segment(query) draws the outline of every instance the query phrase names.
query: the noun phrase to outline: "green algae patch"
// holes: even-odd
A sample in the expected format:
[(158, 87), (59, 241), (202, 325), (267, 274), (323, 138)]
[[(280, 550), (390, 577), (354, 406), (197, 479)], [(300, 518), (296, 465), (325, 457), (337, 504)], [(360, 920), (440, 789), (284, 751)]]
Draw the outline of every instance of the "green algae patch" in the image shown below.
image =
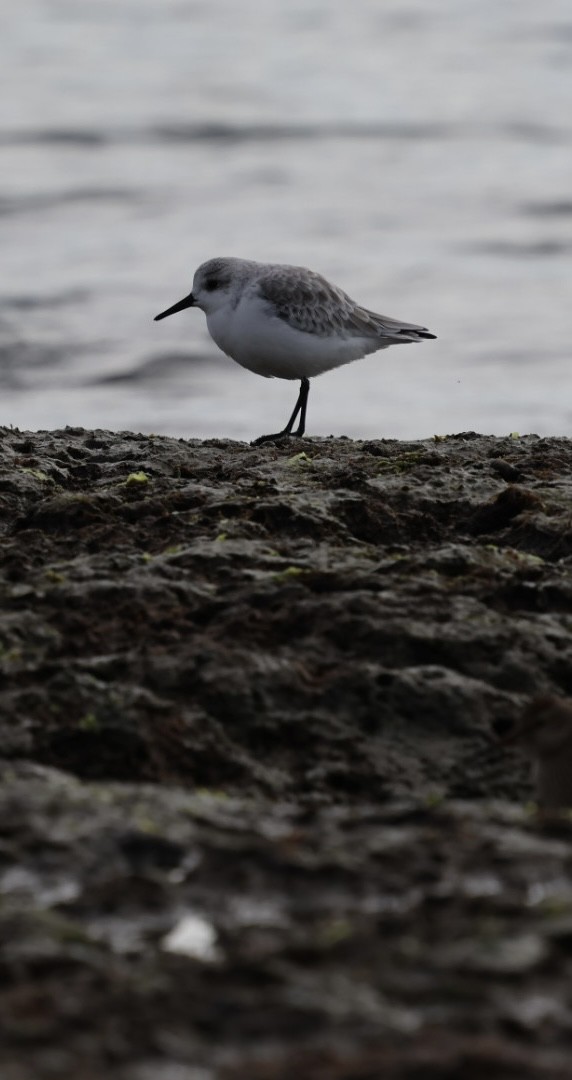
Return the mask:
[(41, 470), (29, 467), (25, 467), (21, 466), (20, 468), (21, 472), (29, 475), (43, 483), (53, 483), (52, 478), (48, 474)]
[(293, 565), (288, 567), (281, 571), (276, 572), (271, 575), (274, 581), (283, 581), (296, 578), (304, 575), (310, 572), (307, 568), (298, 567)]
[(57, 585), (65, 583), (67, 579), (66, 575), (60, 572), (50, 568), (47, 568), (44, 572), (44, 577), (50, 584)]
[(91, 712), (81, 717), (78, 721), (77, 726), (79, 730), (86, 732), (96, 732), (100, 730), (101, 725), (95, 713)]
[(149, 483), (150, 477), (143, 471), (130, 473), (123, 482), (121, 486), (129, 486), (144, 485)]
[(305, 452), (299, 452), (286, 460), (286, 465), (291, 467), (302, 466), (312, 466), (314, 463), (312, 458)]

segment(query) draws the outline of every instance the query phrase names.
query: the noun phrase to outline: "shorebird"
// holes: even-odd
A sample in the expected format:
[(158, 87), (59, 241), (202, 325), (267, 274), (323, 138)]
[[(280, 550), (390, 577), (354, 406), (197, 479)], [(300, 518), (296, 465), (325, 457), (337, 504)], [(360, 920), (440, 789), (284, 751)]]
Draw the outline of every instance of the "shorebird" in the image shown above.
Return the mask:
[(221, 350), (242, 366), (264, 377), (300, 380), (300, 388), (295, 407), (284, 429), (276, 434), (258, 437), (256, 444), (280, 437), (304, 436), (310, 378), (389, 346), (436, 338), (425, 327), (380, 315), (357, 304), (342, 290), (317, 273), (302, 267), (278, 264), (268, 264), (230, 257), (212, 259), (202, 264), (195, 273), (191, 293), (155, 317), (155, 322), (192, 306), (205, 311), (209, 333)]

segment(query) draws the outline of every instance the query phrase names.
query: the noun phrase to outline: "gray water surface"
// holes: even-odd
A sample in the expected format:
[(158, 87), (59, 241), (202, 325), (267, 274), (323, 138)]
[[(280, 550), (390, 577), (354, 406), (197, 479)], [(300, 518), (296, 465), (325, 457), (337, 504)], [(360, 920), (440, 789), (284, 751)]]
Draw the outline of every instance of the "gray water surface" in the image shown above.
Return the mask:
[(73, 424), (199, 436), (248, 438), (283, 425), (296, 399), (296, 384), (258, 378), (221, 355), (208, 337), (202, 313), (193, 310), (154, 325), (153, 316), (189, 291), (194, 270), (202, 260), (220, 254), (309, 265), (325, 274), (370, 308), (432, 328), (439, 340), (380, 353), (324, 376), (312, 384), (308, 424), (310, 433), (413, 437), (456, 431), (572, 433), (571, 310), (572, 224), (572, 10), (568, 0), (498, 4), (498, 0), (351, 0), (123, 0), (78, 6), (77, 0), (29, 0), (3, 16), (0, 38), (0, 369), (1, 423), (34, 428)]

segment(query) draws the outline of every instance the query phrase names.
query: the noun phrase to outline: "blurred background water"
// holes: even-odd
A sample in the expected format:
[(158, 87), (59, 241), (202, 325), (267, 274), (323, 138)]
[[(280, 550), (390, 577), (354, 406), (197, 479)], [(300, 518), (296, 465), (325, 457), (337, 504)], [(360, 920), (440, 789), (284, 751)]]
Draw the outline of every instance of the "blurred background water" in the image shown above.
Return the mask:
[(283, 426), (295, 402), (297, 384), (258, 378), (221, 355), (208, 337), (203, 314), (193, 310), (154, 325), (153, 316), (189, 291), (195, 266), (208, 257), (226, 255), (310, 265), (369, 307), (432, 328), (439, 341), (383, 352), (330, 373), (312, 384), (309, 433), (413, 437), (456, 431), (572, 433), (571, 311), (572, 225), (572, 6), (565, 0), (283, 0), (28, 0), (0, 13), (0, 345), (1, 423), (37, 429), (69, 424), (199, 436), (250, 437)]

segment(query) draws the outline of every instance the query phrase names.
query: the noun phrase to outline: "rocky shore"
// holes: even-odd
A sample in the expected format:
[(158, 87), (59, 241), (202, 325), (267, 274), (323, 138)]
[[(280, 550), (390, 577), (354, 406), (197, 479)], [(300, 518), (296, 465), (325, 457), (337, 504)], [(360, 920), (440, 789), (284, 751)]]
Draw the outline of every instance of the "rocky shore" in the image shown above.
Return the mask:
[(535, 693), (572, 694), (572, 440), (461, 435), (418, 442), (307, 439), (258, 447), (78, 429), (33, 433), (0, 428), (0, 671), (0, 1074), (3, 1080), (432, 1080), (568, 1079), (572, 1045), (572, 822), (537, 822), (528, 763), (516, 750), (499, 746), (493, 729), (511, 722)]

